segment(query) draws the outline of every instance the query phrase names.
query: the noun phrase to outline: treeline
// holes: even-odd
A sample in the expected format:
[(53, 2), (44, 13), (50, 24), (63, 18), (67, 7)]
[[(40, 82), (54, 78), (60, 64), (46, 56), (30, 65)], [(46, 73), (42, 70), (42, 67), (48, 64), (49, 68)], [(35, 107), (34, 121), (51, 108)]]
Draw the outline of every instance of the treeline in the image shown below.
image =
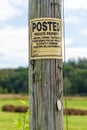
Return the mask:
[(74, 95), (78, 94), (81, 95), (87, 95), (87, 59), (83, 58), (85, 59), (78, 59), (77, 61), (73, 60), (69, 60), (68, 62), (63, 64), (63, 65), (64, 73), (63, 71), (64, 79), (64, 94), (71, 95), (71, 94)]
[[(77, 94), (81, 95), (83, 94), (87, 95), (87, 59), (78, 59), (78, 61), (73, 60), (69, 60), (67, 63), (63, 63), (63, 74), (64, 80), (63, 84), (64, 88), (64, 94), (70, 95), (73, 94)], [(28, 78), (29, 80), (28, 72), (28, 68), (27, 68), (19, 67), (21, 68), (11, 69), (0, 69), (0, 93), (26, 93), (28, 94), (29, 89), (28, 80), (29, 82)]]
[(13, 69), (1, 69), (0, 72), (0, 93), (28, 93), (28, 68), (24, 68), (20, 67), (21, 68)]

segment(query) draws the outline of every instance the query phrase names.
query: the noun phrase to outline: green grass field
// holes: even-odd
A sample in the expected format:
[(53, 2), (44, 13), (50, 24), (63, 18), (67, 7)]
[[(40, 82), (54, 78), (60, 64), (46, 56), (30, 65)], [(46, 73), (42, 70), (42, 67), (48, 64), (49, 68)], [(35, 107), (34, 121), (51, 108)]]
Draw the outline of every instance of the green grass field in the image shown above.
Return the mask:
[[(68, 116), (68, 130), (87, 130), (87, 116)], [(64, 130), (67, 130), (66, 126), (67, 128), (66, 123), (66, 119), (64, 117)]]
[[(21, 114), (22, 115), (24, 114), (9, 112), (3, 112), (2, 110), (2, 106), (6, 104), (17, 105), (22, 105), (20, 101), (19, 100), (21, 99), (25, 101), (25, 103), (26, 101), (28, 105), (28, 100), (26, 98), (22, 99), (22, 98), (18, 96), (17, 98), (17, 96), (13, 97), (9, 95), (5, 96), (7, 95), (4, 96), (0, 95), (0, 130), (16, 130), (16, 128), (14, 122), (14, 120), (17, 120)], [(17, 130), (21, 130), (22, 129), (17, 129)]]
[[(87, 130), (87, 116), (66, 116), (68, 117), (64, 116), (64, 130), (67, 130), (67, 122), (66, 117), (68, 120), (68, 129), (71, 130)], [(87, 97), (68, 97), (66, 101), (67, 101), (67, 108), (71, 108), (80, 109), (87, 110)], [(65, 98), (64, 100), (64, 108), (65, 106)]]
[[(1, 107), (2, 109), (2, 105), (6, 104), (21, 105), (20, 101), (18, 100), (21, 98), (12, 98), (8, 96), (9, 97), (5, 98), (7, 97), (3, 98), (1, 96), (0, 101), (0, 130), (16, 130), (14, 122), (14, 119), (18, 119), (18, 118), (20, 114), (18, 113), (6, 112), (2, 112)], [(87, 130), (87, 116), (69, 116), (67, 117), (68, 119), (68, 128), (69, 128), (68, 130)], [(67, 97), (67, 106), (70, 108), (76, 108), (83, 109), (87, 109), (87, 97), (83, 98), (78, 97), (76, 98), (69, 97), (68, 99)], [(66, 127), (67, 127), (66, 124), (66, 116), (64, 116), (64, 130), (67, 130)], [(28, 99), (23, 98), (27, 103), (28, 105)], [(21, 129), (16, 129), (19, 130), (23, 130)]]
[[(74, 108), (87, 110), (87, 97), (70, 97), (66, 98), (67, 100), (66, 99), (67, 103), (67, 107), (70, 108)], [(64, 108), (65, 106), (65, 98), (64, 100)]]

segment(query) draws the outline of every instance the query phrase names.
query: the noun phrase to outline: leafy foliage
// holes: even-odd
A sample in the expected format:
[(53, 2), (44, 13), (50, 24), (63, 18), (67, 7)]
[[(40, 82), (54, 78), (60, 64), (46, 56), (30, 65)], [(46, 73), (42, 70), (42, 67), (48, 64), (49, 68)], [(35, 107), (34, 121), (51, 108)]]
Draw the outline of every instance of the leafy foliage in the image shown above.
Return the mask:
[(66, 90), (66, 93), (69, 94), (81, 94), (79, 95), (85, 94), (86, 96), (87, 92), (87, 59), (78, 59), (78, 60), (79, 61), (71, 60), (67, 63), (63, 64), (65, 65), (66, 73), (66, 75), (64, 77), (64, 86)]
[[(14, 123), (16, 127), (16, 130), (29, 130), (29, 123), (30, 125), (29, 118), (29, 114), (30, 116), (29, 111), (29, 109), (26, 113), (22, 114), (20, 114), (18, 119), (14, 120)], [(27, 103), (25, 101), (21, 100), (20, 99), (21, 104), (27, 106)]]
[(0, 93), (28, 93), (28, 68), (20, 68), (16, 69), (1, 69), (0, 72)]
[[(87, 96), (87, 59), (80, 59), (80, 57), (77, 61), (73, 60), (72, 60), (67, 61), (69, 62), (63, 63), (63, 70), (64, 72), (63, 71), (64, 83), (64, 94), (81, 94), (79, 95), (86, 94)], [(21, 68), (13, 69), (1, 69), (0, 72), (0, 93), (28, 93), (28, 68), (24, 68), (20, 67)], [(66, 70), (66, 75), (65, 73)]]

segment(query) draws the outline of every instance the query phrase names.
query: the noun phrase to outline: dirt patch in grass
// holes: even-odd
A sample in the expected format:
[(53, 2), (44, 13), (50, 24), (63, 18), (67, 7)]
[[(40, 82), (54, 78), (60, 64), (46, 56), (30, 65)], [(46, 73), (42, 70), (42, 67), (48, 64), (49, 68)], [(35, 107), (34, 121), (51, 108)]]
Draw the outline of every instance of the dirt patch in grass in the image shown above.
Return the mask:
[(70, 115), (87, 115), (87, 110), (76, 109), (72, 108), (66, 108), (68, 109), (64, 109), (64, 115), (67, 115), (65, 114)]
[(87, 100), (87, 96), (67, 96), (66, 99), (69, 100)]
[(13, 112), (19, 112), (24, 113), (28, 111), (28, 106), (20, 106), (8, 105), (3, 105), (2, 107), (2, 111)]
[[(13, 112), (19, 112), (24, 113), (28, 111), (29, 107), (27, 106), (22, 106), (8, 105), (7, 104), (2, 106), (2, 111)], [(68, 109), (64, 109), (64, 115), (67, 115), (65, 114), (70, 115), (87, 115), (87, 110), (76, 109), (72, 108), (66, 108)]]
[(28, 95), (15, 94), (0, 94), (0, 99), (28, 99)]

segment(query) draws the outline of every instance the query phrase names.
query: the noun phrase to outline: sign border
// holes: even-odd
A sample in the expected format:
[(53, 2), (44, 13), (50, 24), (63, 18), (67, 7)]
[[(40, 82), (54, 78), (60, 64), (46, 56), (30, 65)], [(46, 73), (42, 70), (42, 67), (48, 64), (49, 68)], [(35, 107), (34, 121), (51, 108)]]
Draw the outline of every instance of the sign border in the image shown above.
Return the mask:
[[(30, 32), (29, 36), (30, 34), (29, 40), (30, 38), (29, 43), (29, 49), (30, 47), (29, 52), (29, 56), (30, 60), (34, 60), (43, 59), (62, 59), (62, 19), (55, 18), (45, 17), (47, 18), (43, 17), (45, 18), (37, 18), (31, 19), (29, 25)], [(44, 55), (33, 57), (32, 54), (32, 40), (31, 42), (32, 34), (32, 28), (31, 23), (34, 21), (41, 21), (41, 20), (45, 21), (48, 20), (59, 21), (61, 24), (61, 55), (50, 55), (42, 56)]]

